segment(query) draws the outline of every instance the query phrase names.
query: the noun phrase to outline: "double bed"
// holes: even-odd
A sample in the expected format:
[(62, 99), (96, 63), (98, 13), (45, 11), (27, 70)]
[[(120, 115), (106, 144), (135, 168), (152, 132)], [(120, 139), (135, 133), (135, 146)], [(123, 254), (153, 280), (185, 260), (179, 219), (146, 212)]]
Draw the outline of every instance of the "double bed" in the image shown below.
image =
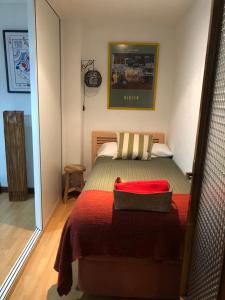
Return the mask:
[[(64, 227), (55, 265), (55, 269), (59, 272), (58, 291), (60, 295), (66, 294), (70, 291), (72, 283), (72, 262), (78, 259), (78, 287), (87, 294), (102, 296), (127, 297), (140, 297), (156, 299), (179, 299), (179, 286), (182, 263), (183, 247), (185, 231), (189, 202), (190, 183), (172, 159), (167, 157), (158, 157), (148, 161), (130, 160), (114, 160), (110, 157), (98, 157), (83, 191), (77, 200), (74, 208)], [(138, 180), (167, 179), (173, 191), (173, 200), (171, 212), (167, 214), (142, 211), (115, 211), (113, 204), (113, 188), (115, 180), (118, 176), (125, 180)], [(93, 161), (96, 157), (98, 148), (106, 142), (116, 141), (115, 133), (109, 132), (94, 132), (92, 138), (92, 149)], [(153, 133), (154, 142), (164, 143), (164, 133)]]

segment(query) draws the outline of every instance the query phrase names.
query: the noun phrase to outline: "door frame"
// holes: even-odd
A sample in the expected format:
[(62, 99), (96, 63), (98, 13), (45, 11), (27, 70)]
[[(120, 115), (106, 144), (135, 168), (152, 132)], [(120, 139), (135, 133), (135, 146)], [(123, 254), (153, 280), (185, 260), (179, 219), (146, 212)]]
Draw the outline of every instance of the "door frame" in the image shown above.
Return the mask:
[(180, 292), (180, 296), (185, 296), (187, 293), (188, 280), (192, 255), (192, 249), (198, 212), (198, 207), (200, 199), (205, 160), (210, 121), (210, 114), (212, 105), (217, 62), (221, 32), (221, 27), (223, 16), (224, 0), (212, 0), (211, 15), (210, 20), (208, 40), (205, 65), (202, 89), (201, 101), (199, 119), (194, 160), (190, 203), (185, 241), (184, 256), (181, 279)]
[(29, 44), (30, 64), (32, 72), (30, 72), (31, 92), (31, 103), (32, 125), (33, 147), (33, 158), (34, 174), (35, 206), (35, 216), (36, 226), (39, 230), (43, 230), (42, 209), (42, 194), (41, 171), (41, 153), (40, 135), (39, 112), (39, 104), (38, 81), (38, 75), (37, 52), (36, 29), (36, 19), (35, 0), (27, 1), (28, 27), (29, 40)]

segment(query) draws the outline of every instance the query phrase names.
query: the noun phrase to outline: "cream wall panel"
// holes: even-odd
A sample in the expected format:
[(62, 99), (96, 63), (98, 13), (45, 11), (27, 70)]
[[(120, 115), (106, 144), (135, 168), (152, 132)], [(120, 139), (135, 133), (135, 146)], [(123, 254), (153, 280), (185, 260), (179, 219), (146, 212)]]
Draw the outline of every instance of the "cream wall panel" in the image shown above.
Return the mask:
[(175, 31), (176, 57), (176, 72), (173, 85), (173, 100), (170, 119), (168, 144), (172, 148), (174, 155), (174, 159), (183, 172), (191, 172), (192, 170), (194, 155), (197, 130), (203, 78), (206, 51), (208, 35), (210, 14), (211, 4), (211, 0), (195, 0), (187, 13), (182, 19)]
[(39, 108), (41, 159), (41, 171), (42, 193), (42, 210), (44, 227), (47, 222), (59, 200), (61, 199), (61, 149), (62, 145), (61, 134), (61, 121), (60, 72), (60, 22), (58, 17), (45, 0), (36, 0), (36, 27), (37, 49), (38, 86)]
[(67, 18), (62, 20), (62, 101), (63, 131), (63, 165), (70, 163), (80, 163), (82, 159), (82, 108), (81, 103), (82, 99), (81, 92), (81, 55), (82, 29), (78, 18)]

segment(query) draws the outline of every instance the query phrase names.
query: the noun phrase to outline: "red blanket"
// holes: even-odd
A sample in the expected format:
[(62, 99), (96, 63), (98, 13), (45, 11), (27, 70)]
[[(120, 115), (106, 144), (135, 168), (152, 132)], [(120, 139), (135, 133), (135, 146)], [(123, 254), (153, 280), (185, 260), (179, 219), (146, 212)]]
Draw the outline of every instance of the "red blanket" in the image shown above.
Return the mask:
[(173, 207), (170, 213), (161, 213), (141, 211), (124, 211), (114, 210), (113, 205), (113, 192), (97, 191), (89, 190), (81, 193), (72, 212), (65, 225), (62, 234), (55, 265), (55, 269), (59, 272), (58, 283), (58, 293), (61, 295), (69, 293), (72, 285), (72, 261), (85, 256), (94, 255), (102, 256), (106, 255), (123, 257), (150, 258), (157, 260), (179, 260), (180, 256), (180, 248), (183, 244), (189, 199), (189, 195), (173, 195)]

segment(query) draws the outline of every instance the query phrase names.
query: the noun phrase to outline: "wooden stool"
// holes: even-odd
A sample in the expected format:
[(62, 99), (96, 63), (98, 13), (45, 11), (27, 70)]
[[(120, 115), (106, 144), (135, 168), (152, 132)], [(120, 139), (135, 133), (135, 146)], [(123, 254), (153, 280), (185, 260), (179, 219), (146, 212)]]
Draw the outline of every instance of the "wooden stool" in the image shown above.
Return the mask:
[[(81, 192), (83, 187), (84, 187), (84, 179), (83, 174), (86, 169), (83, 165), (75, 164), (69, 164), (71, 165), (67, 165), (64, 167), (65, 175), (65, 183), (64, 196), (63, 201), (66, 202), (69, 193), (74, 192), (74, 191)], [(71, 181), (73, 175), (77, 175), (78, 179), (76, 183), (72, 183), (72, 179)]]

